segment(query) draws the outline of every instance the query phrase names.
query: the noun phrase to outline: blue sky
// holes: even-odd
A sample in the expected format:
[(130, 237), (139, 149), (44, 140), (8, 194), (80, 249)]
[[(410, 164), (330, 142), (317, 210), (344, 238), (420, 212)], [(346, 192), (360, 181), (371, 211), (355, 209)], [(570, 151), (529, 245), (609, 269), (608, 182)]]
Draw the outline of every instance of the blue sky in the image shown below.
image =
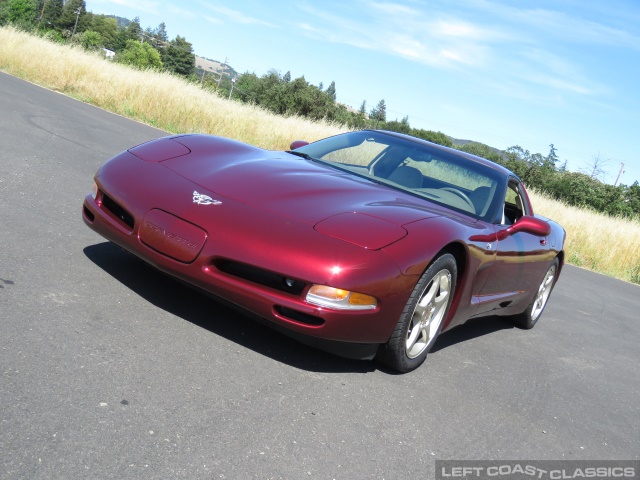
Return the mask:
[(588, 2), (581, 0), (402, 0), (293, 0), (224, 0), (218, 1), (86, 0), (88, 11), (132, 18), (139, 15), (142, 27), (155, 27), (164, 20), (170, 38), (181, 35), (191, 42), (197, 55), (229, 63), (238, 73), (251, 72), (262, 75), (271, 69), (297, 77), (303, 76), (312, 84), (336, 82), (337, 100), (358, 109), (364, 99), (369, 110), (383, 98), (387, 104), (387, 120), (409, 118), (410, 126), (443, 132), (456, 138), (476, 140), (502, 149), (515, 145), (546, 155), (552, 142), (562, 162), (566, 160), (571, 171), (586, 171), (598, 156), (605, 164), (605, 182), (614, 183), (623, 162), (626, 169), (619, 182), (629, 185), (640, 178), (640, 2), (636, 0), (612, 0)]

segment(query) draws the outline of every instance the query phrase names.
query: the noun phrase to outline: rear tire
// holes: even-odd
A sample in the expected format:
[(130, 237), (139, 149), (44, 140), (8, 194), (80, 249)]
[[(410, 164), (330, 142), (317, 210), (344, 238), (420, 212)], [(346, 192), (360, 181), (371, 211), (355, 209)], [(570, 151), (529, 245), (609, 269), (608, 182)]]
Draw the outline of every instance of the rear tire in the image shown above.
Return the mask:
[(455, 289), (457, 277), (457, 264), (452, 254), (445, 254), (434, 260), (420, 278), (413, 290), (393, 332), (387, 343), (381, 346), (377, 356), (377, 360), (396, 371), (403, 373), (414, 370), (424, 362), (428, 353), (435, 343), (449, 310)]
[(553, 262), (545, 274), (536, 294), (534, 298), (523, 313), (511, 317), (511, 321), (520, 328), (526, 329), (530, 329), (534, 327), (543, 312), (555, 283), (558, 272), (559, 264), (558, 258), (555, 258)]

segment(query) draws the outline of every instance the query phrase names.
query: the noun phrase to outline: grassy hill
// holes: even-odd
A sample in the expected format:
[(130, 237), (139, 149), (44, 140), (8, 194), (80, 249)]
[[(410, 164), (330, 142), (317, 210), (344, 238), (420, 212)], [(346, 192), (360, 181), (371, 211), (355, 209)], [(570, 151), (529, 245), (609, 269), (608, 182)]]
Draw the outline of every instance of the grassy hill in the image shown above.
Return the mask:
[(195, 64), (196, 74), (198, 78), (202, 78), (203, 73), (206, 75), (212, 75), (217, 79), (220, 75), (229, 79), (233, 78), (239, 74), (230, 66), (221, 62), (202, 57), (196, 55), (195, 58), (196, 63)]

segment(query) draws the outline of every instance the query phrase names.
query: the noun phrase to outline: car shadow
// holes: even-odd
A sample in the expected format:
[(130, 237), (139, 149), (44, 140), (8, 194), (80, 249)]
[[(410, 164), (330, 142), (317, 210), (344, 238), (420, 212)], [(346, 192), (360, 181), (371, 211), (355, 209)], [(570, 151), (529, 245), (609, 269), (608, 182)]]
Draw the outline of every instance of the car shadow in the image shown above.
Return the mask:
[[(398, 373), (374, 362), (353, 360), (339, 357), (305, 345), (261, 323), (249, 314), (210, 297), (157, 270), (111, 242), (105, 242), (85, 247), (83, 251), (87, 258), (118, 281), (153, 305), (225, 339), (282, 363), (307, 371), (331, 373), (366, 373), (378, 370), (391, 374)], [(456, 344), (500, 330), (514, 326), (499, 317), (486, 317), (455, 328), (441, 335), (431, 352), (434, 353)]]
[(155, 306), (223, 338), (275, 360), (306, 371), (335, 373), (342, 372), (365, 373), (375, 371), (378, 366), (373, 362), (345, 359), (307, 346), (284, 335), (261, 323), (250, 315), (214, 299), (157, 270), (110, 241), (85, 247), (83, 251), (87, 258), (107, 273), (138, 295)]
[(469, 320), (462, 325), (457, 326), (441, 334), (438, 338), (430, 353), (432, 354), (451, 346), (502, 330), (515, 328), (514, 324), (504, 317), (496, 316), (487, 316)]

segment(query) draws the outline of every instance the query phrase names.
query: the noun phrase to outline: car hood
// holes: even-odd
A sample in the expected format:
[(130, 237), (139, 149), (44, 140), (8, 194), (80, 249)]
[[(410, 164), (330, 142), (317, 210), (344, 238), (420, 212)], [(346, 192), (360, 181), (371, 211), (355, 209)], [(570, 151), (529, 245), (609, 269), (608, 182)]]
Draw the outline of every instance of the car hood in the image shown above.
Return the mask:
[(373, 217), (398, 226), (442, 214), (440, 207), (431, 205), (426, 201), (346, 172), (341, 171), (321, 163), (308, 160), (287, 153), (264, 150), (245, 144), (216, 137), (188, 136), (175, 139), (188, 148), (192, 153), (163, 161), (164, 166), (214, 194), (248, 205), (313, 225), (337, 215), (358, 213), (360, 217), (342, 217), (332, 223), (346, 224), (351, 220), (364, 224), (368, 222), (361, 215)]

